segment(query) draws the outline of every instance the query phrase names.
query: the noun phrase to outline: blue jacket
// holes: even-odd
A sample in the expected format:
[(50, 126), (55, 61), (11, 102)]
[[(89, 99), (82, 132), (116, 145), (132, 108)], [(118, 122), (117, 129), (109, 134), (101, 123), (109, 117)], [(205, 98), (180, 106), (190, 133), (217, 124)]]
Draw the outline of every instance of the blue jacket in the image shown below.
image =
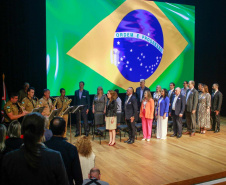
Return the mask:
[(158, 115), (159, 103), (161, 98), (162, 100), (160, 104), (160, 116), (161, 116), (165, 115), (163, 114), (166, 113), (166, 117), (168, 117), (169, 107), (169, 97), (165, 97), (165, 99), (161, 97), (158, 101), (157, 112)]

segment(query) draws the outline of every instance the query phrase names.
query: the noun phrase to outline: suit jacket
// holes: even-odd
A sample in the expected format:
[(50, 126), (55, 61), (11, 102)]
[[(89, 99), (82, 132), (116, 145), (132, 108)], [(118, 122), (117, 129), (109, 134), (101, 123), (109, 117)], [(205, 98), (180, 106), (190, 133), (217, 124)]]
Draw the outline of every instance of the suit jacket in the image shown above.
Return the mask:
[(40, 144), (41, 157), (38, 169), (32, 169), (26, 162), (24, 149), (23, 147), (17, 150), (7, 153), (4, 157), (2, 161), (2, 171), (3, 185), (23, 185), (27, 184), (34, 185), (41, 185), (39, 184), (46, 185), (69, 185), (68, 180), (64, 164), (60, 153), (56, 151), (49, 149), (44, 146)]
[(215, 110), (220, 111), (221, 109), (223, 97), (222, 93), (219, 91), (218, 91), (214, 94), (216, 95), (212, 94), (211, 99), (211, 111), (217, 111)]
[[(139, 88), (136, 88), (136, 95), (138, 106), (140, 107), (141, 104), (140, 99), (140, 93), (141, 87), (137, 87)], [(145, 86), (143, 92), (142, 99), (144, 97), (144, 93), (146, 90), (150, 91), (150, 89), (149, 88)]]
[[(169, 107), (169, 97), (167, 96), (166, 95), (165, 99), (161, 97), (158, 101), (157, 112), (157, 114), (159, 114), (158, 109), (159, 111), (159, 101), (160, 103), (160, 116), (161, 116), (165, 115), (163, 114), (166, 113), (166, 117), (168, 117)], [(160, 101), (161, 99), (161, 103)]]
[(109, 106), (108, 104), (109, 100), (107, 101), (106, 110), (106, 117), (110, 117), (117, 116), (117, 104), (116, 100), (113, 100), (113, 101), (109, 103)]
[[(185, 96), (184, 96), (181, 94), (180, 94), (177, 99), (176, 103), (175, 104), (175, 115), (184, 114), (186, 102), (186, 100)], [(172, 113), (172, 106), (174, 101), (174, 97), (175, 99), (176, 95), (174, 95), (171, 102), (170, 111), (168, 112)]]
[[(172, 100), (175, 95), (175, 89), (174, 89), (171, 94), (169, 98), (170, 100), (170, 104)], [(171, 90), (168, 90), (168, 95), (170, 91)]]
[(83, 110), (89, 109), (90, 105), (90, 100), (89, 91), (83, 89), (82, 95), (80, 100), (79, 95), (79, 90), (76, 90), (75, 92), (74, 101), (75, 103), (73, 104), (78, 105), (85, 105), (84, 109)]
[[(186, 104), (186, 108), (185, 108), (187, 112), (192, 112), (192, 110), (196, 110), (197, 109), (198, 101), (198, 91), (194, 88), (193, 87), (192, 91), (189, 89), (187, 92), (186, 96), (187, 100)], [(192, 92), (190, 94), (189, 97), (187, 97), (189, 92), (190, 91)]]
[(125, 104), (124, 109), (125, 107), (125, 119), (129, 120), (130, 118), (134, 116), (134, 117), (136, 121), (137, 115), (137, 109), (138, 111), (137, 104), (137, 100), (135, 96), (133, 94), (132, 96), (127, 103), (128, 96), (126, 97)]
[(64, 162), (68, 177), (70, 185), (74, 185), (73, 180), (75, 180), (76, 184), (82, 184), (83, 180), (83, 178), (80, 163), (77, 148), (73, 145), (69, 143), (62, 137), (57, 137), (53, 136), (51, 139), (45, 142), (45, 145), (49, 148), (60, 152), (62, 156)]

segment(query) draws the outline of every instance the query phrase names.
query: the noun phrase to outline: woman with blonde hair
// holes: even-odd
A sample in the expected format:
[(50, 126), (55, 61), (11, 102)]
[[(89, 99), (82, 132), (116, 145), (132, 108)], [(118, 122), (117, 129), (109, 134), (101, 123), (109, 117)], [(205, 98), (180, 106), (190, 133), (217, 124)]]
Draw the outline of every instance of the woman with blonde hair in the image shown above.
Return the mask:
[(97, 89), (97, 93), (94, 97), (93, 101), (92, 110), (94, 114), (102, 113), (106, 113), (106, 106), (107, 98), (103, 91), (103, 89), (100, 85)]
[(92, 150), (92, 146), (89, 137), (85, 136), (81, 136), (77, 141), (75, 145), (77, 148), (79, 155), (80, 161), (83, 177), (83, 179), (87, 179), (90, 169), (94, 167), (95, 165), (95, 155)]
[(144, 93), (144, 97), (141, 104), (140, 113), (140, 117), (142, 120), (142, 121), (143, 139), (141, 140), (145, 140), (150, 141), (152, 130), (152, 124), (154, 116), (154, 108), (155, 110), (154, 104), (154, 100), (152, 98), (150, 91), (145, 91)]
[(6, 125), (0, 124), (0, 168), (1, 166), (2, 159), (5, 153), (5, 142), (7, 130), (5, 126)]
[(23, 143), (23, 139), (21, 139), (21, 125), (19, 121), (15, 120), (11, 122), (8, 128), (8, 134), (9, 138), (5, 140), (6, 150), (5, 148), (6, 153), (7, 153), (14, 150), (19, 149)]
[(106, 124), (106, 129), (109, 130), (109, 136), (110, 140), (109, 142), (109, 146), (114, 146), (116, 144), (115, 139), (116, 135), (117, 117), (117, 105), (116, 98), (117, 96), (115, 91), (111, 90), (109, 90), (107, 94), (108, 99), (106, 107), (106, 114), (105, 118)]

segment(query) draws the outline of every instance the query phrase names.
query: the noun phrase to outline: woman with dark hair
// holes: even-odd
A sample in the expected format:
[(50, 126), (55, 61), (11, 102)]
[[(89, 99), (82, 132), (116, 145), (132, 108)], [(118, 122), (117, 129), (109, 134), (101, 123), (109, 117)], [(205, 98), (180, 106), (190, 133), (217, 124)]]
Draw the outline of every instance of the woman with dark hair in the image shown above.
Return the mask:
[(6, 139), (5, 143), (6, 149), (5, 147), (5, 152), (7, 153), (13, 150), (19, 149), (23, 143), (23, 140), (21, 138), (21, 126), (19, 121), (15, 120), (11, 122), (8, 129), (8, 134), (9, 138), (7, 139)]
[(199, 94), (198, 104), (197, 111), (197, 122), (200, 128), (200, 133), (205, 135), (207, 127), (208, 128), (210, 128), (210, 115), (211, 99), (211, 95), (209, 94), (208, 87), (207, 85), (202, 84), (200, 88), (201, 92)]
[(44, 132), (45, 118), (39, 113), (30, 113), (24, 117), (22, 124), (22, 133), (24, 136), (24, 143), (20, 149), (11, 152), (5, 155), (3, 159), (2, 166), (2, 170), (3, 184), (15, 184), (19, 185), (30, 184), (49, 184), (54, 185), (58, 184), (61, 185), (68, 185), (68, 181), (67, 176), (61, 155), (60, 153), (50, 149), (46, 148), (41, 142)]
[(107, 94), (108, 99), (106, 109), (106, 115), (105, 119), (106, 123), (106, 129), (109, 130), (109, 138), (110, 136), (109, 146), (114, 146), (116, 144), (115, 139), (116, 133), (117, 117), (117, 107), (116, 96), (116, 92), (112, 90), (109, 90)]
[(157, 139), (166, 139), (167, 133), (168, 114), (169, 110), (169, 101), (168, 92), (165, 88), (161, 90), (161, 96), (158, 102), (156, 117), (157, 117), (157, 134), (156, 132)]

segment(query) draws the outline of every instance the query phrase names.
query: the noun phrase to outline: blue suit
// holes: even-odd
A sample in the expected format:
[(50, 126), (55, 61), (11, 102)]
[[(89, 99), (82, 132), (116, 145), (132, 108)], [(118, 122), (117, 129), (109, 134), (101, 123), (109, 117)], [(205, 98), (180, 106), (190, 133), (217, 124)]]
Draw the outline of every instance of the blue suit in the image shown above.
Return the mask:
[[(157, 112), (158, 115), (159, 103), (160, 101), (160, 116), (161, 116), (165, 115), (163, 114), (166, 113), (166, 117), (168, 117), (169, 107), (169, 97), (165, 97), (165, 99), (161, 97), (158, 101)], [(160, 99), (162, 99), (161, 103), (160, 100)]]

